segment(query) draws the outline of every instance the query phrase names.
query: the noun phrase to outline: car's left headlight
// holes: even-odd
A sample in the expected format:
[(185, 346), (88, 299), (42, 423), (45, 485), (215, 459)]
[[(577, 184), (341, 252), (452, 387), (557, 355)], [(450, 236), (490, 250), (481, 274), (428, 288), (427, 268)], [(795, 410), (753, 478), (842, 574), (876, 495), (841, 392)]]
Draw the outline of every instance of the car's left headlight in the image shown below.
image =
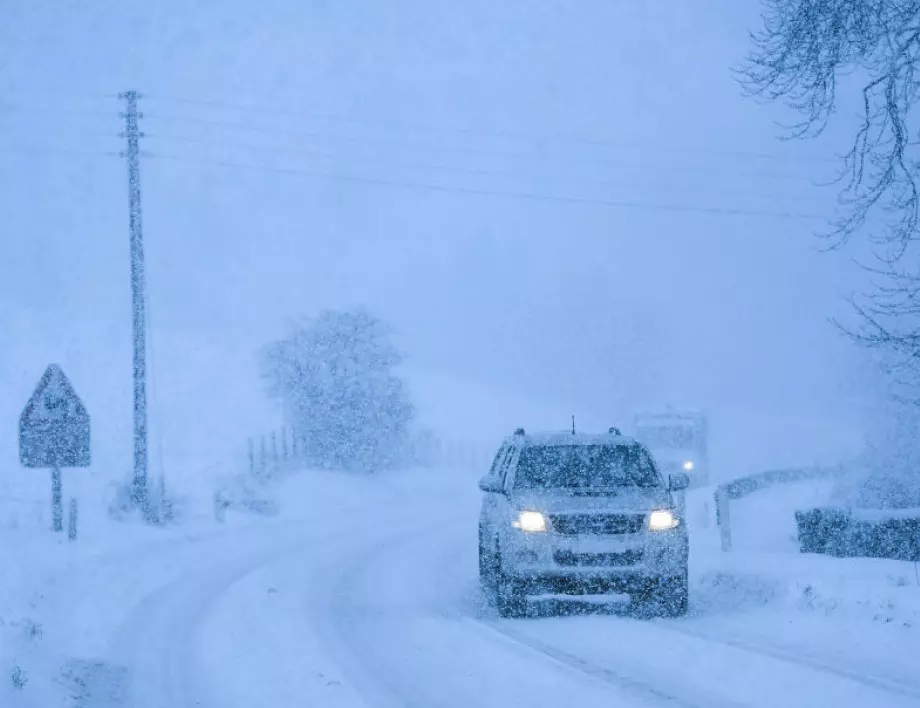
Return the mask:
[(519, 511), (517, 518), (512, 522), (512, 526), (525, 532), (534, 533), (546, 532), (547, 526), (546, 518), (542, 513), (535, 511), (526, 511)]
[(691, 460), (685, 460), (682, 465), (683, 470), (687, 472), (691, 472), (694, 470), (695, 466), (694, 462)]
[(655, 510), (650, 514), (649, 521), (649, 531), (663, 531), (675, 528), (680, 524), (680, 520), (674, 513), (669, 510)]

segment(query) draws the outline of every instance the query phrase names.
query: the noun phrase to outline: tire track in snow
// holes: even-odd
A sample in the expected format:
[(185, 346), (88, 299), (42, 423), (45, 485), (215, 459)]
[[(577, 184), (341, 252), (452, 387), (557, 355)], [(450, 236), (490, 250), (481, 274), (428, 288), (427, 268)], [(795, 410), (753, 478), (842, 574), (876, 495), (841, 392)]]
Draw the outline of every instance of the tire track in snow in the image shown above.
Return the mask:
[(637, 680), (608, 667), (602, 667), (583, 658), (504, 626), (498, 626), (493, 622), (463, 618), (467, 621), (476, 623), (525, 649), (542, 655), (569, 668), (628, 691), (646, 700), (676, 708), (744, 708), (744, 704), (726, 700), (711, 694), (697, 695), (691, 700), (648, 683)]
[[(162, 708), (204, 707), (210, 705), (202, 677), (194, 674), (197, 664), (194, 652), (197, 635), (211, 608), (233, 585), (270, 564), (319, 543), (332, 547), (355, 539), (325, 525), (323, 533), (315, 524), (315, 518), (291, 518), (196, 533), (99, 554), (90, 570), (105, 575), (116, 570), (121, 576), (123, 563), (136, 559), (139, 554), (153, 554), (154, 560), (166, 553), (176, 556), (195, 552), (209, 569), (197, 568), (172, 580), (155, 584), (134, 604), (111, 634), (107, 654), (113, 668), (128, 664), (128, 702), (117, 703), (117, 708)], [(334, 505), (326, 511), (344, 516), (365, 508), (377, 508), (380, 498)]]
[(197, 662), (195, 654), (197, 633), (211, 606), (236, 582), (293, 549), (287, 549), (225, 568), (200, 571), (174, 580), (149, 595), (133, 609), (117, 635), (111, 652), (113, 656), (128, 659), (131, 670), (131, 708), (205, 708), (210, 705), (202, 677), (197, 672)]
[(670, 691), (658, 685), (636, 679), (609, 667), (603, 666), (511, 628), (516, 620), (497, 620), (465, 614), (459, 611), (441, 612), (444, 617), (460, 621), (481, 635), (488, 634), (495, 640), (504, 642), (520, 651), (540, 657), (579, 675), (588, 677), (633, 695), (644, 702), (680, 708), (745, 708), (743, 703), (726, 700), (707, 691), (691, 690), (692, 696), (681, 695), (680, 691)]
[[(693, 700), (668, 692), (654, 685), (631, 678), (612, 669), (599, 666), (582, 658), (494, 623), (473, 618), (459, 610), (451, 611), (439, 606), (431, 612), (444, 620), (465, 628), (467, 633), (484, 639), (490, 644), (503, 647), (528, 660), (534, 675), (542, 675), (543, 669), (532, 660), (578, 678), (585, 678), (634, 697), (644, 705), (657, 705), (675, 708), (743, 708), (743, 704), (727, 701), (709, 693), (694, 692)], [(444, 708), (457, 703), (444, 703), (427, 695), (388, 673), (375, 663), (373, 655), (366, 655), (365, 638), (356, 630), (361, 618), (348, 592), (360, 584), (361, 578), (372, 575), (375, 567), (388, 567), (387, 557), (407, 555), (424, 559), (424, 554), (411, 553), (412, 545), (420, 541), (430, 543), (429, 529), (420, 529), (380, 545), (353, 559), (347, 571), (340, 576), (332, 591), (334, 614), (339, 620), (328, 625), (327, 634), (342, 649), (351, 653), (364, 673), (365, 686), (368, 678), (387, 692), (379, 697), (381, 706), (401, 706), (407, 708)], [(433, 528), (444, 532), (444, 524), (440, 523)], [(454, 554), (443, 554), (450, 559)]]
[[(629, 690), (636, 695), (664, 704), (686, 708), (738, 708), (746, 704), (698, 687), (675, 685), (668, 678), (659, 683), (640, 680), (623, 671), (610, 667), (616, 665), (606, 662), (602, 665), (594, 660), (541, 639), (528, 632), (515, 629), (516, 620), (499, 620), (493, 617), (466, 616), (465, 619), (522, 645), (529, 650), (539, 652), (573, 669)], [(889, 693), (915, 700), (920, 698), (920, 689), (895, 679), (873, 676), (855, 670), (840, 668), (814, 657), (803, 657), (770, 647), (757, 646), (750, 643), (686, 628), (682, 620), (646, 619), (650, 629), (667, 629), (685, 634), (694, 639), (710, 642), (715, 642), (773, 660), (780, 660), (797, 668), (816, 671), (833, 678), (856, 682), (866, 688)]]
[(209, 705), (195, 674), (195, 662), (193, 654), (194, 636), (198, 620), (214, 597), (233, 580), (233, 575), (228, 576), (186, 577), (174, 581), (150, 595), (134, 608), (116, 638), (112, 652), (113, 656), (126, 659), (130, 667), (130, 706), (140, 708), (180, 708)]
[[(435, 702), (403, 681), (395, 680), (393, 676), (380, 668), (367, 654), (364, 638), (356, 631), (362, 619), (350, 597), (349, 590), (354, 588), (373, 562), (387, 553), (428, 533), (431, 527), (423, 527), (377, 544), (349, 559), (349, 565), (339, 576), (329, 591), (328, 608), (332, 612), (322, 613), (317, 619), (316, 626), (326, 644), (332, 649), (335, 660), (355, 683), (355, 687), (367, 698), (382, 708), (449, 708), (446, 704)], [(443, 520), (433, 527), (443, 526)]]
[(867, 687), (895, 694), (920, 701), (920, 688), (891, 678), (874, 676), (843, 667), (839, 667), (816, 657), (793, 653), (777, 647), (725, 636), (718, 633), (688, 627), (677, 621), (657, 620), (654, 624), (659, 628), (678, 633), (700, 640), (722, 644), (737, 649), (798, 666), (804, 666), (820, 672), (859, 683)]
[[(229, 552), (232, 561), (225, 565), (220, 560), (206, 571), (200, 570), (174, 580), (154, 591), (134, 607), (116, 636), (111, 653), (114, 657), (130, 659), (131, 669), (131, 708), (206, 708), (211, 705), (205, 686), (205, 678), (197, 674), (196, 643), (198, 633), (210, 610), (233, 585), (266, 566), (318, 544), (330, 549), (354, 541), (349, 537), (343, 537), (336, 530), (318, 534), (302, 535), (279, 544), (276, 538), (259, 539), (257, 549), (248, 551), (246, 560), (240, 561), (233, 548), (222, 547), (217, 551), (221, 556)], [(202, 555), (210, 549), (202, 548)]]

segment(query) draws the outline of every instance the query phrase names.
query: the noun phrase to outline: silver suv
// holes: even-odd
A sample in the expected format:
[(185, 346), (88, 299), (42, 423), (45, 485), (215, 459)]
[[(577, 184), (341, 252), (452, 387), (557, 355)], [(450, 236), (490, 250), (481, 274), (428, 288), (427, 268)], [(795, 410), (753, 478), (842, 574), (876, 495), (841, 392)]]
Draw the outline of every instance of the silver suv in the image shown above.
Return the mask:
[(644, 611), (674, 616), (686, 613), (688, 601), (688, 534), (673, 492), (684, 490), (690, 481), (682, 472), (663, 479), (646, 447), (612, 429), (607, 435), (559, 434), (528, 435), (521, 429), (503, 442), (488, 474), (478, 482), (484, 494), (479, 524), (480, 577), (486, 597), (496, 605), (501, 617), (520, 616), (526, 614), (528, 595), (626, 593)]

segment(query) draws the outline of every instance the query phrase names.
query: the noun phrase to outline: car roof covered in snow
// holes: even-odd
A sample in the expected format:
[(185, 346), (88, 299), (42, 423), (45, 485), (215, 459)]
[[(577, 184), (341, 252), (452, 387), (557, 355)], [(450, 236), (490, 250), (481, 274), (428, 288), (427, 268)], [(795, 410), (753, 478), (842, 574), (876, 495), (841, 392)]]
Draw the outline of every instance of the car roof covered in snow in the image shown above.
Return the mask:
[(507, 439), (509, 443), (522, 445), (526, 447), (533, 446), (576, 446), (599, 445), (624, 445), (640, 444), (634, 438), (614, 433), (601, 433), (603, 434), (560, 432), (540, 432), (532, 434), (518, 432)]

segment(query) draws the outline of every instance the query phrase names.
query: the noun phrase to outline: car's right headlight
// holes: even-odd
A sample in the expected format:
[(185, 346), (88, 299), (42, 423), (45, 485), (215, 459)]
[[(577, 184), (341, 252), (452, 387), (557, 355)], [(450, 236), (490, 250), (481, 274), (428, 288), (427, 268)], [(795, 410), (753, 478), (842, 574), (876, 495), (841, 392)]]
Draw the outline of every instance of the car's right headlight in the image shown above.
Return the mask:
[(525, 532), (534, 533), (546, 532), (547, 528), (546, 518), (541, 512), (524, 510), (519, 512), (517, 518), (512, 522), (512, 526)]
[(649, 521), (649, 531), (661, 531), (670, 530), (677, 527), (680, 522), (679, 518), (669, 510), (655, 510), (650, 514)]

